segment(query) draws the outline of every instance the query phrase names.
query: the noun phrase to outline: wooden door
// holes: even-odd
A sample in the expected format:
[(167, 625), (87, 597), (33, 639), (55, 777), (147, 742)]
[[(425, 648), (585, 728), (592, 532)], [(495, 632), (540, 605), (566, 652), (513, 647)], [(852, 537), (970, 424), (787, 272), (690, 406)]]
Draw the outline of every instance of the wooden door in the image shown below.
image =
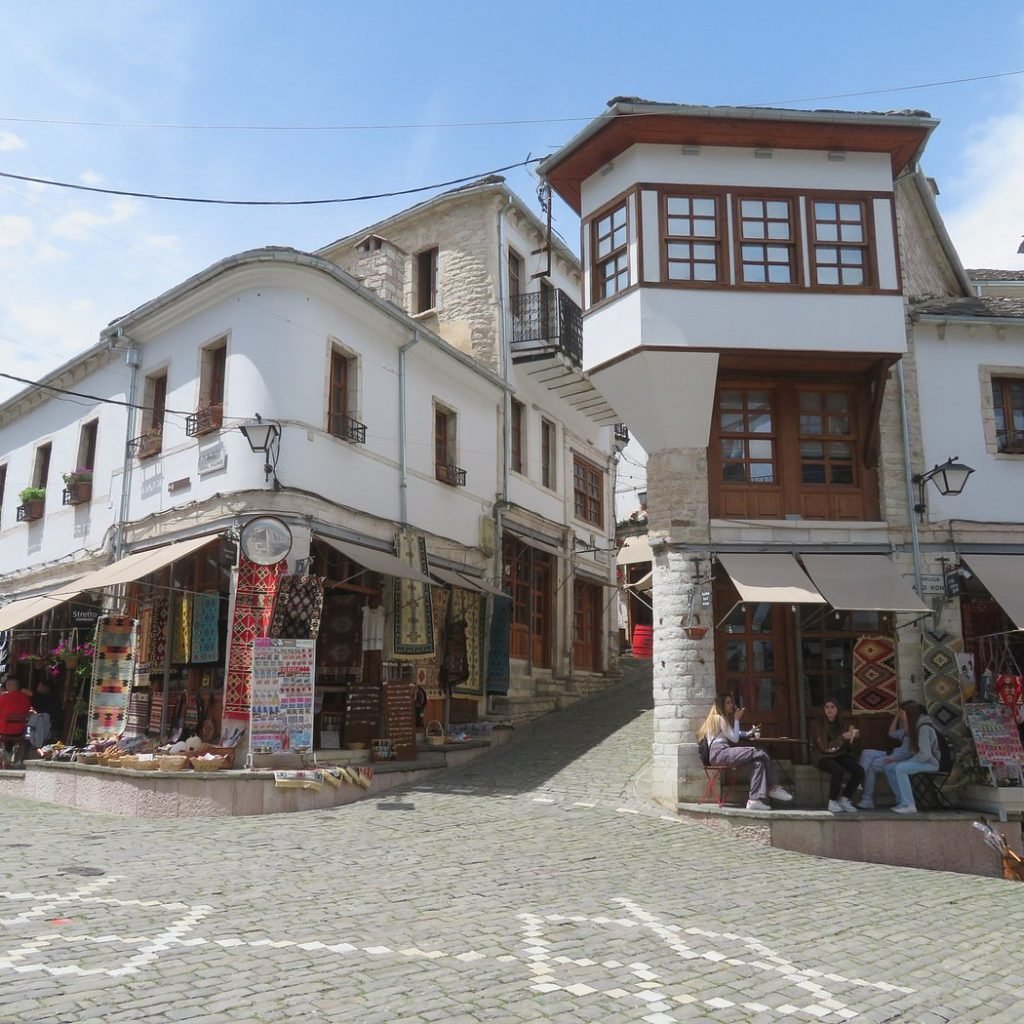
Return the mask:
[(530, 621), (531, 625), (532, 660), (534, 666), (546, 668), (551, 667), (551, 658), (552, 582), (553, 578), (552, 561), (549, 555), (533, 551), (532, 556)]
[(573, 637), (573, 664), (575, 668), (584, 671), (600, 671), (602, 666), (600, 644), (602, 629), (602, 587), (577, 581), (574, 588)]

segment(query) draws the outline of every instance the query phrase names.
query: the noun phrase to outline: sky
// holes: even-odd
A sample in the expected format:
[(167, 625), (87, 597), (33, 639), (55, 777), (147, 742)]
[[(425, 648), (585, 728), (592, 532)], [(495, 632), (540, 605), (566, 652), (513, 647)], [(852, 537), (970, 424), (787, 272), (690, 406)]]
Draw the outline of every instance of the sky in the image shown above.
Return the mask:
[[(653, 0), (637, 6), (608, 2), (437, 3), (228, 0), (155, 0), (25, 3), (0, 0), (0, 172), (122, 190), (207, 198), (276, 200), (342, 198), (418, 187), (476, 175), (554, 151), (620, 95), (674, 102), (868, 110), (923, 109), (941, 120), (922, 163), (940, 187), (939, 206), (965, 266), (1024, 269), (1016, 250), (1024, 230), (1024, 13), (1016, 5), (977, 0), (968, 7), (943, 0), (857, 6), (806, 2), (770, 5), (722, 0)], [(434, 193), (325, 206), (264, 208), (182, 204), (93, 194), (0, 178), (0, 369), (35, 380), (94, 343), (105, 324), (227, 255), (265, 244), (314, 250)], [(628, 511), (644, 481), (643, 452), (631, 446), (618, 474), (622, 508)], [(535, 205), (536, 177), (523, 167), (507, 172), (509, 186)], [(556, 200), (555, 227), (571, 244), (579, 237), (576, 217)], [(22, 388), (0, 378), (0, 401)]]

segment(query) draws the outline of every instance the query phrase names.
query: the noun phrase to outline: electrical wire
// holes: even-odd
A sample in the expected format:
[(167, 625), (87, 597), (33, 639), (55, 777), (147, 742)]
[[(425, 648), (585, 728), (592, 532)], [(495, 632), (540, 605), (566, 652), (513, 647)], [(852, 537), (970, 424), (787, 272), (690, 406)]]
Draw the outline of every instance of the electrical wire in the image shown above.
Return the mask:
[(97, 194), (172, 202), (211, 205), (254, 207), (283, 207), (335, 205), (404, 196), (467, 183), (540, 162), (542, 158), (529, 156), (524, 160), (486, 171), (442, 182), (400, 190), (338, 198), (295, 200), (239, 200), (182, 196), (106, 188), (18, 174), (0, 171), (0, 178), (8, 179)]
[[(146, 411), (156, 411), (156, 407), (123, 401), (118, 399), (104, 398), (99, 396), (75, 391), (39, 382), (4, 372), (0, 372), (0, 377), (36, 388), (46, 390), (60, 394), (86, 399), (102, 404), (108, 404)], [(164, 415), (190, 416), (194, 413), (164, 408)]]

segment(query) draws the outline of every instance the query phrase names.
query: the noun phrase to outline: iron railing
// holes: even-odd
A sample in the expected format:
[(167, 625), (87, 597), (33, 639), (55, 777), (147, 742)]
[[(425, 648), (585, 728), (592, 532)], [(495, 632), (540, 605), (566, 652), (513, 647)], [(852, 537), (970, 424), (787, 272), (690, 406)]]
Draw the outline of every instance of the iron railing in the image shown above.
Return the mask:
[(162, 449), (162, 428), (154, 428), (128, 442), (130, 455), (140, 459), (146, 458), (159, 454)]
[(1024, 432), (1012, 430), (1006, 430), (1004, 431), (997, 431), (996, 437), (997, 441), (997, 449), (999, 453), (1024, 453)]
[(367, 426), (350, 416), (343, 414), (332, 414), (330, 418), (330, 433), (334, 436), (354, 443), (365, 444)]
[(216, 404), (198, 410), (193, 414), (186, 416), (186, 436), (191, 437), (201, 436), (221, 428), (223, 424), (223, 404)]
[(542, 357), (554, 351), (561, 351), (577, 366), (582, 365), (582, 311), (561, 289), (516, 295), (511, 298), (512, 328), (512, 353), (514, 362)]
[(628, 426), (624, 423), (619, 423), (614, 425), (614, 440), (617, 444), (628, 445), (630, 438)]
[(438, 480), (452, 486), (466, 486), (466, 470), (453, 464), (435, 463), (435, 475)]

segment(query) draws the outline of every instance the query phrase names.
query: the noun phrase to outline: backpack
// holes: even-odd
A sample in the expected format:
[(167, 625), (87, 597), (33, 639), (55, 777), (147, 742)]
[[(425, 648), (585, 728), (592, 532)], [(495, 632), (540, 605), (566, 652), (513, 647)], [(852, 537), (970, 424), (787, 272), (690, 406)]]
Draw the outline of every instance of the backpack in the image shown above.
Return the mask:
[(939, 763), (938, 772), (946, 774), (950, 773), (954, 764), (954, 756), (952, 747), (948, 739), (944, 733), (937, 728), (935, 730), (939, 755)]
[(704, 766), (710, 766), (710, 746), (707, 736), (699, 738), (697, 746), (699, 756), (701, 761)]

